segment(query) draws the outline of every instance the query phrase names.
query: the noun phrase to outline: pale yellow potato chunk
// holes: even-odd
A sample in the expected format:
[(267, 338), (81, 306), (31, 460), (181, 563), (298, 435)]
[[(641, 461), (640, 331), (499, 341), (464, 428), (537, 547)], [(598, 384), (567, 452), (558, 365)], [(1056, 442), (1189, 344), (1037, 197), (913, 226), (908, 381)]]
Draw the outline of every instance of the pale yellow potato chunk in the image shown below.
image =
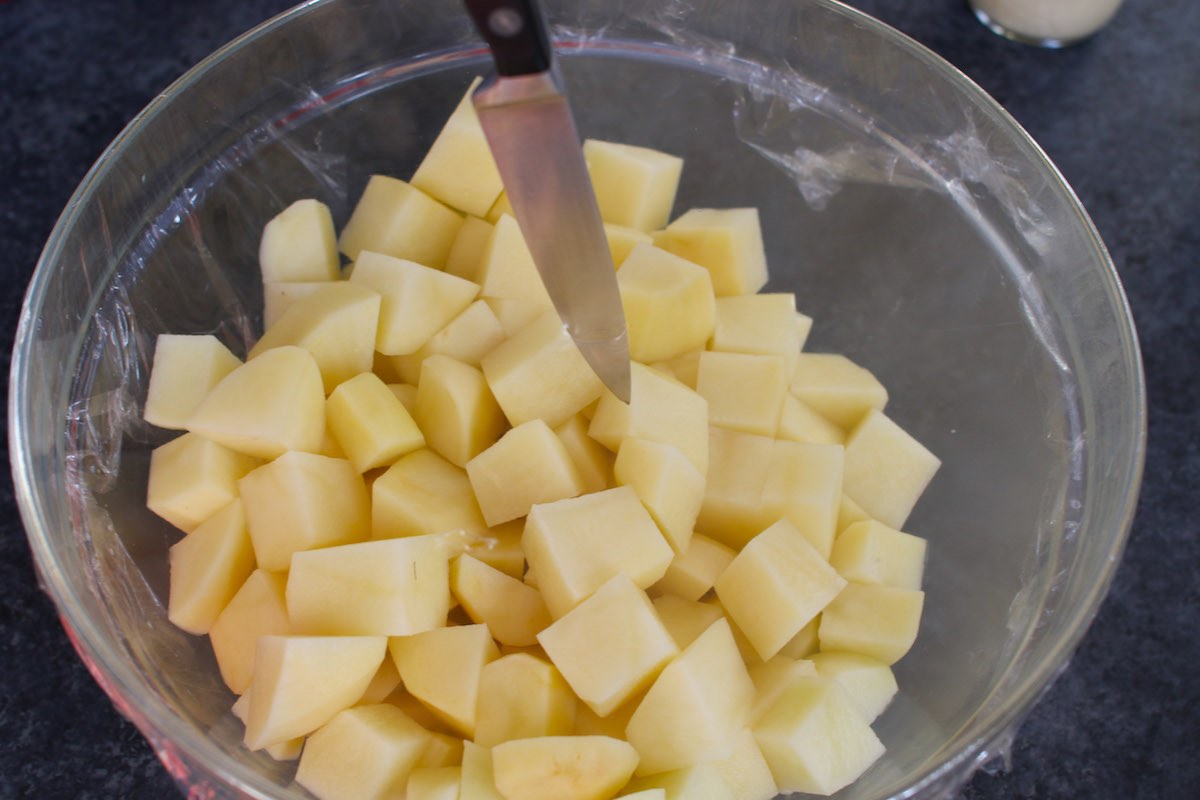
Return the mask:
[(680, 382), (689, 388), (695, 390), (697, 385), (700, 355), (705, 351), (698, 349), (680, 355), (668, 360), (654, 363), (650, 366), (668, 371)]
[(459, 800), (506, 800), (500, 793), (495, 785), (492, 749), (479, 746), (467, 740), (464, 744), (460, 795)]
[(500, 658), (486, 665), (481, 672), (475, 738), (477, 744), (490, 747), (515, 739), (572, 734), (575, 718), (576, 698), (558, 670), (549, 662), (525, 653), (514, 653)]
[(466, 472), (487, 525), (495, 525), (527, 515), (535, 504), (575, 497), (583, 492), (582, 482), (566, 448), (546, 423), (538, 418), (510, 429), (494, 444), (466, 463)]
[(260, 636), (286, 635), (291, 632), (285, 597), (286, 575), (257, 569), (247, 579), (216, 619), (209, 631), (210, 640), (222, 678), (232, 692), (243, 695), (250, 686), (253, 675), (256, 647)]
[(917, 637), (924, 600), (924, 592), (891, 587), (849, 583), (821, 615), (819, 635), (821, 649), (825, 651), (846, 651), (869, 656), (889, 665), (894, 664), (908, 652)]
[(754, 208), (730, 209), (692, 209), (675, 220), (665, 229), (654, 233), (655, 245), (705, 267), (711, 273), (714, 290), (717, 297), (754, 294), (767, 282), (767, 268), (758, 211)]
[(266, 332), (249, 353), (249, 359), (254, 359), (275, 348), (290, 345), (301, 347), (311, 353), (320, 371), (325, 393), (331, 392), (341, 383), (361, 373), (369, 372), (373, 365), (376, 334), (381, 305), (380, 293), (369, 287), (341, 281), (329, 284), (324, 290), (294, 302)]
[(784, 359), (774, 356), (709, 351), (701, 353), (698, 364), (696, 390), (708, 403), (710, 424), (748, 433), (775, 437), (788, 384)]
[(263, 283), (263, 325), (265, 329), (271, 328), (285, 312), (298, 302), (321, 293), (329, 288), (343, 285), (344, 281), (338, 280), (323, 280), (319, 281), (285, 281)]
[(636, 245), (643, 244), (653, 244), (653, 238), (650, 234), (644, 231), (629, 227), (605, 222), (603, 226), (614, 266), (619, 269), (621, 265)]
[(406, 800), (459, 800), (462, 772), (461, 766), (444, 766), (442, 767), (421, 767), (414, 769), (410, 775), (404, 796)]
[(830, 422), (801, 401), (789, 391), (784, 397), (777, 433), (778, 438), (787, 440), (820, 444), (844, 444), (845, 434), (842, 429)]
[(779, 654), (793, 659), (803, 659), (816, 652), (819, 648), (818, 630), (820, 615), (805, 626), (781, 649)]
[(850, 784), (883, 754), (884, 747), (838, 684), (821, 678), (799, 679), (779, 697), (774, 705), (754, 726), (754, 736), (782, 792), (804, 792), (829, 795)]
[(373, 482), (371, 489), (371, 536), (375, 539), (438, 533), (455, 530), (482, 536), (487, 535), (488, 527), (479, 508), (466, 471), (449, 463), (430, 449), (421, 449), (402, 457)]
[(504, 414), (492, 394), (482, 372), (477, 368), (445, 355), (435, 354), (426, 358), (422, 366), (415, 404), (415, 417), (431, 448), (452, 464), (461, 467), (481, 452), (494, 444), (508, 427)]
[(471, 538), (465, 551), (474, 558), (514, 578), (521, 579), (525, 572), (525, 563), (524, 552), (520, 543), (524, 528), (524, 521), (518, 518), (491, 528), (482, 534)]
[(727, 757), (713, 761), (712, 765), (731, 790), (734, 800), (772, 800), (779, 792), (769, 766), (759, 747), (751, 729), (747, 728), (741, 731), (736, 738), (733, 753)]
[(685, 649), (715, 622), (723, 616), (723, 609), (714, 604), (688, 600), (672, 594), (665, 594), (654, 598), (652, 604), (662, 623), (668, 631), (679, 649)]
[(296, 774), (296, 782), (322, 800), (388, 800), (403, 792), (430, 739), (430, 734), (396, 707), (384, 704), (357, 706), (340, 712), (307, 738)]
[(416, 262), (435, 269), (443, 268), (462, 221), (460, 215), (406, 182), (382, 175), (372, 175), (339, 239), (339, 249), (359, 267), (361, 251), (370, 251)]
[(469, 738), (474, 738), (478, 694), (481, 671), (486, 664), (498, 658), (499, 654), (486, 625), (478, 624), (433, 629), (416, 635), (390, 638), (388, 646), (406, 689), (460, 735)]
[(400, 677), (392, 658), (385, 658), (361, 697), (355, 705), (370, 705), (384, 702), (394, 692), (401, 686)]
[(870, 516), (853, 500), (843, 493), (839, 505), (837, 524), (839, 534), (856, 522), (871, 520)]
[(688, 551), (693, 534), (693, 529), (703, 501), (705, 478), (679, 449), (672, 445), (642, 439), (626, 438), (620, 447), (612, 469), (616, 484), (631, 487), (648, 511), (673, 549), (679, 554)]
[(634, 779), (626, 788), (633, 791), (639, 792), (661, 789), (665, 800), (739, 800), (713, 763), (702, 763)]
[(479, 285), (416, 262), (365, 250), (358, 257), (349, 283), (371, 287), (382, 295), (375, 346), (379, 352), (392, 356), (413, 353), (469, 306), (479, 292)]
[[(293, 739), (267, 746), (261, 750), (277, 761), (292, 761), (299, 758), (305, 742), (305, 737), (301, 736)], [(248, 717), (251, 697), (251, 692), (249, 689), (241, 695), (231, 708), (231, 711), (244, 725)]]
[(482, 286), (481, 293), (484, 298), (502, 298), (522, 301), (548, 307), (552, 303), (517, 222), (509, 213), (504, 213), (495, 220), (491, 237), (484, 248), (478, 268), (476, 280)]
[(844, 430), (849, 430), (870, 410), (883, 410), (888, 400), (887, 390), (872, 373), (840, 354), (804, 353), (799, 356), (789, 390), (811, 408)]
[(466, 216), (457, 234), (447, 258), (445, 269), (446, 273), (479, 283), (479, 275), (484, 253), (492, 236), (494, 226), (491, 222), (472, 216)]
[(842, 652), (823, 652), (812, 655), (811, 660), (820, 676), (841, 684), (849, 698), (868, 723), (873, 722), (887, 707), (898, 690), (897, 682), (891, 669), (887, 664), (864, 655)]
[(795, 526), (785, 520), (781, 520), (753, 538), (734, 559), (716, 581), (715, 590), (729, 616), (746, 635), (764, 661), (776, 655), (783, 646), (831, 602), (846, 585), (846, 581), (833, 569)]
[(606, 222), (646, 231), (655, 230), (667, 224), (673, 205), (683, 165), (682, 158), (648, 148), (589, 139), (584, 142), (583, 150), (602, 219)]
[(940, 460), (920, 443), (881, 411), (869, 411), (847, 438), (844, 485), (846, 494), (852, 499), (872, 518), (894, 529), (901, 529), (914, 506), (940, 466)]
[(476, 216), (485, 216), (503, 189), (501, 178), (472, 103), (471, 95), (480, 80), (476, 77), (447, 121), (412, 177), (412, 185), (451, 207)]
[(644, 363), (669, 359), (704, 346), (713, 332), (715, 303), (710, 276), (704, 268), (649, 244), (636, 245), (616, 273), (627, 329), (631, 359)]
[(533, 505), (527, 518), (522, 540), (522, 546), (531, 569), (537, 571), (539, 587), (553, 618), (561, 617), (619, 573), (624, 573), (640, 588), (647, 588), (662, 577), (673, 556), (673, 551), (631, 488), (619, 487), (613, 489), (564, 500)]
[(585, 493), (597, 492), (610, 487), (613, 479), (614, 455), (587, 434), (589, 422), (582, 414), (576, 414), (555, 428), (555, 433), (563, 443), (577, 469), (583, 485)]
[(835, 534), (839, 502), (842, 491), (845, 453), (841, 446), (775, 441), (760, 502), (771, 518), (786, 518), (798, 528), (823, 558), (829, 558)]
[(748, 670), (755, 687), (755, 699), (751, 715), (751, 722), (756, 722), (773, 707), (784, 692), (800, 679), (809, 679), (819, 676), (815, 665), (810, 659), (794, 658), (779, 654), (766, 661), (750, 666)]
[(418, 355), (425, 357), (435, 354), (447, 355), (473, 366), (478, 366), (485, 355), (505, 340), (506, 334), (502, 324), (487, 302), (477, 299), (442, 329), (433, 335), (427, 343), (418, 351)]
[(356, 470), (361, 473), (391, 464), (404, 455), (425, 446), (426, 442), (421, 430), (403, 404), (381, 379), (370, 372), (364, 372), (340, 384), (327, 398), (326, 415), (327, 423), (336, 441)]
[(315, 452), (320, 449), (325, 430), (325, 394), (320, 370), (312, 355), (305, 348), (284, 346), (266, 352), (232, 371), (208, 393), (187, 422), (187, 429), (242, 453), (265, 459), (275, 458), (290, 450)]
[(921, 588), (926, 548), (925, 539), (892, 529), (876, 521), (865, 521), (850, 525), (835, 541), (829, 563), (848, 581), (865, 584), (876, 584), (916, 590)]
[(293, 629), (298, 632), (323, 635), (362, 635), (407, 636), (445, 625), (451, 602), (447, 552), (440, 537), (429, 535), (360, 543), (293, 554), (287, 585), (287, 606)]
[(189, 419), (207, 393), (242, 362), (212, 335), (181, 335), (161, 334), (157, 337), (153, 363), (142, 417), (152, 425), (168, 429), (185, 430)]
[(454, 558), (450, 568), (450, 584), (453, 594), (474, 622), (486, 624), (493, 637), (501, 644), (519, 647), (529, 646), (537, 643), (537, 635), (551, 623), (551, 618), (539, 591), (467, 554)]
[(519, 299), (490, 297), (484, 296), (484, 300), (500, 322), (506, 336), (511, 337), (547, 312), (548, 306), (544, 303)]
[(734, 558), (736, 554), (734, 550), (708, 537), (696, 534), (692, 536), (686, 550), (676, 554), (663, 577), (648, 590), (653, 595), (669, 594), (688, 600), (698, 600), (712, 588), (720, 575)]
[(715, 323), (709, 347), (712, 351), (777, 356), (783, 359), (785, 377), (790, 381), (803, 341), (800, 328), (796, 323), (797, 314), (794, 293), (767, 293), (720, 297), (715, 303)]
[(279, 571), (289, 569), (293, 552), (364, 541), (370, 535), (370, 499), (361, 476), (348, 461), (294, 450), (249, 473), (237, 482), (244, 506), (248, 528), (258, 565), (266, 569)]
[(495, 786), (506, 800), (608, 800), (630, 779), (638, 759), (637, 754), (629, 744), (618, 739), (599, 736), (549, 736), (512, 740), (498, 745), (492, 749)]
[(190, 531), (235, 499), (238, 480), (262, 463), (257, 459), (230, 449), (197, 434), (187, 433), (156, 448), (151, 452), (147, 491), (147, 508), (183, 531)]
[(331, 213), (326, 205), (315, 199), (302, 199), (295, 202), (268, 222), (263, 231), (258, 254), (261, 274), (263, 282), (298, 281), (325, 281), (338, 279), (340, 271), (335, 231)]
[(247, 532), (241, 501), (235, 499), (198, 526), (188, 535), (170, 548), (169, 555), (170, 581), (169, 585), (168, 618), (176, 626), (196, 635), (206, 634), (218, 616), (255, 569), (253, 548)]

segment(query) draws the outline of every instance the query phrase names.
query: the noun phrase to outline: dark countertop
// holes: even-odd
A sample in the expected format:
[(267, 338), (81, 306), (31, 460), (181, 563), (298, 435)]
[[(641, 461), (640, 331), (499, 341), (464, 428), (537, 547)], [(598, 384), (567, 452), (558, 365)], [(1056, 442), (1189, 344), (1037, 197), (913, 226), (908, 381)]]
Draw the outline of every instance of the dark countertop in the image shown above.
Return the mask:
[[(1192, 0), (1129, 0), (1112, 25), (1091, 42), (1063, 52), (1041, 51), (1000, 40), (976, 23), (961, 0), (858, 0), (852, 3), (915, 37), (966, 72), (1015, 116), (1054, 159), (1091, 214), (1123, 278), (1139, 328), (1148, 378), (1150, 434), (1142, 499), (1127, 551), (1108, 598), (1068, 669), (1033, 710), (1016, 738), (1008, 772), (976, 775), (962, 795), (970, 800), (1017, 797), (1200, 798), (1200, 548), (1194, 494), (1200, 486), (1200, 29), (1200, 4)], [(203, 4), (137, 0), (0, 0), (0, 240), (3, 244), (2, 351), (9, 353), (26, 282), (55, 220), (86, 170), (125, 123), (170, 82), (213, 49), (290, 4), (288, 0), (209, 0)], [(136, 730), (120, 718), (74, 654), (46, 597), (38, 590), (9, 480), (4, 481), (0, 560), (0, 798), (163, 798), (173, 796), (173, 786)]]

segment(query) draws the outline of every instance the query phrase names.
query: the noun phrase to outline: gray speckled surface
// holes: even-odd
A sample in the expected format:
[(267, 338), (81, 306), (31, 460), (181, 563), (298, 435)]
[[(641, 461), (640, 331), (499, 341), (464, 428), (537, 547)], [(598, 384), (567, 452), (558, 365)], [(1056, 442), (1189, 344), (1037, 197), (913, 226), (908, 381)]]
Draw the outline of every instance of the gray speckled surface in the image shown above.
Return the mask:
[[(1143, 345), (1150, 398), (1149, 439), (1144, 490), (1129, 546), (1110, 593), (1069, 668), (1034, 709), (1018, 735), (1008, 772), (978, 774), (963, 793), (970, 800), (1017, 797), (1192, 798), (1200, 795), (1200, 539), (1193, 499), (1200, 482), (1200, 153), (1200, 6), (1193, 0), (1129, 0), (1111, 27), (1091, 42), (1064, 52), (1042, 51), (1005, 42), (979, 27), (960, 0), (856, 0), (856, 5), (920, 40), (963, 70), (1008, 109), (1042, 145), (1075, 188), (1108, 245), (1128, 291)], [(3, 244), (0, 346), (9, 353), (24, 287), (54, 221), (85, 171), (129, 119), (179, 74), (222, 43), (288, 5), (285, 0), (210, 0), (204, 4), (114, 0), (10, 0), (0, 3), (0, 240)], [(0, 542), (0, 797), (81, 798), (157, 798), (173, 796), (173, 786), (138, 733), (118, 716), (72, 651), (49, 602), (38, 590), (8, 480), (0, 493), (5, 512)]]

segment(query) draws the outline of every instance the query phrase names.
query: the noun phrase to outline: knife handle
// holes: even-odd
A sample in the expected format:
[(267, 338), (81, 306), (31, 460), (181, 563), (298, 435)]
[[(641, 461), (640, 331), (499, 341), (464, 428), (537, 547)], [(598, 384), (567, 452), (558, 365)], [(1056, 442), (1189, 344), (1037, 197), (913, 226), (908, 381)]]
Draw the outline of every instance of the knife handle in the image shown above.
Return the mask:
[(552, 51), (541, 14), (535, 0), (463, 0), (477, 29), (492, 50), (498, 75), (509, 77), (546, 72), (552, 67)]

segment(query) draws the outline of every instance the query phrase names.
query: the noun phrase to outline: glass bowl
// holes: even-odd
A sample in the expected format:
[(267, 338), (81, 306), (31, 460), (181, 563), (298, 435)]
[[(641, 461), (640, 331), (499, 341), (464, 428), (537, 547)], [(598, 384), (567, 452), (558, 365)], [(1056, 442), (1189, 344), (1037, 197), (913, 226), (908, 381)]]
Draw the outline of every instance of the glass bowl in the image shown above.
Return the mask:
[[(1067, 662), (1103, 597), (1121, 554), (1139, 485), (1144, 445), (1144, 397), (1135, 331), (1112, 264), (1084, 210), (1047, 157), (994, 101), (934, 54), (867, 16), (828, 0), (692, 3), (655, 0), (563, 0), (546, 4), (583, 135), (662, 148), (687, 159), (676, 207), (759, 206), (774, 289), (792, 291), (816, 323), (808, 349), (841, 351), (873, 370), (891, 390), (889, 412), (945, 463), (906, 528), (929, 539), (926, 610), (916, 647), (896, 667), (902, 693), (875, 726), (889, 752), (843, 797), (947, 797), (991, 754), (1003, 750), (1022, 716)], [(179, 535), (144, 508), (148, 453), (169, 436), (139, 420), (157, 333), (213, 333), (242, 354), (261, 325), (256, 250), (263, 223), (295, 198), (319, 196), (342, 223), (371, 172), (408, 177), (472, 75), (488, 71), (489, 59), (456, 3), (317, 0), (264, 24), (197, 65), (136, 118), (88, 173), (51, 235), (29, 290), (13, 355), (9, 412), (14, 480), (37, 567), (79, 653), (119, 709), (141, 729), (179, 785), (195, 797), (303, 796), (289, 766), (246, 752), (206, 641), (173, 629), (165, 617), (166, 551)]]

